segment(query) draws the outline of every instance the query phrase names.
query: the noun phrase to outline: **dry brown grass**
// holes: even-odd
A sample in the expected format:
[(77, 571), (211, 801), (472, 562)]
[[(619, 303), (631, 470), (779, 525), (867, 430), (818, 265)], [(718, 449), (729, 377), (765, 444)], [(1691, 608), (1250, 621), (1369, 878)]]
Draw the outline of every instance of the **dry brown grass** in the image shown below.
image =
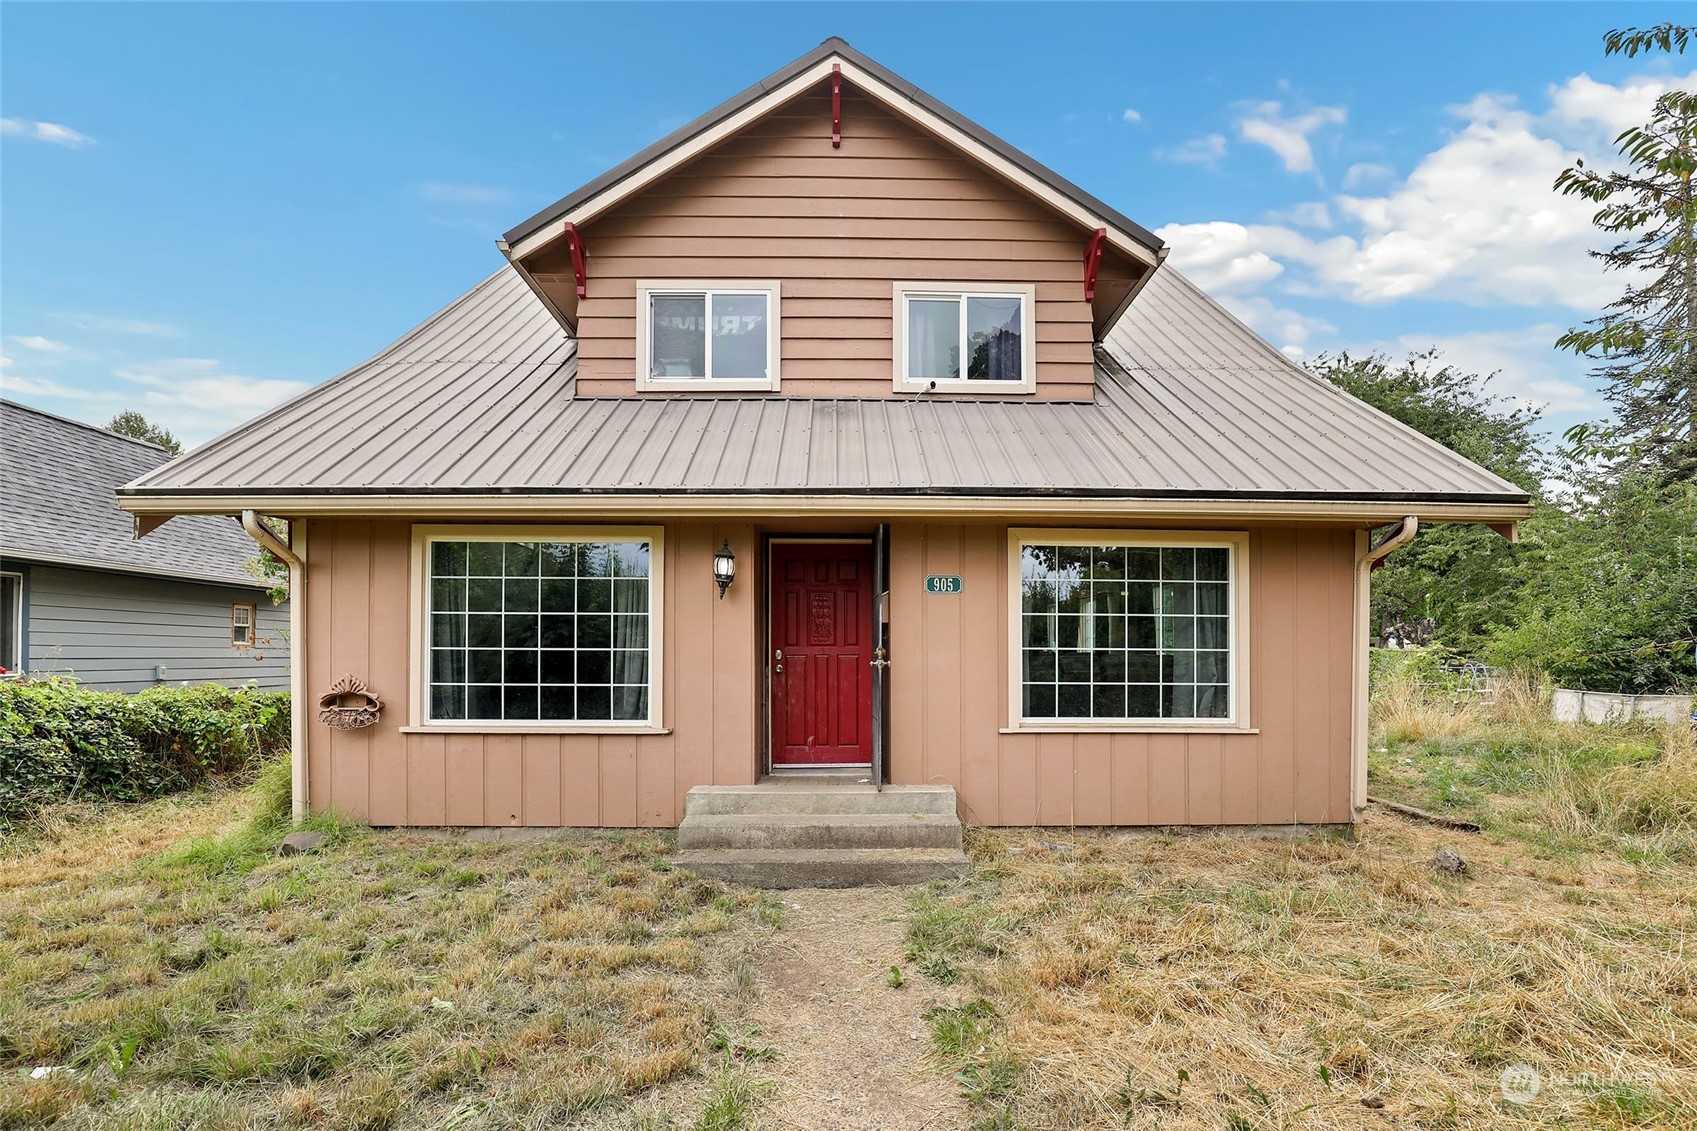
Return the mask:
[[(582, 1118), (603, 1126), (669, 1125), (694, 1118), (725, 1069), (711, 1042), (721, 1011), (736, 1008), (729, 962), (766, 933), (763, 897), (670, 870), (671, 837), (658, 834), (573, 835), (522, 843), (487, 843), (340, 827), (328, 851), (290, 859), (272, 858), (276, 830), (252, 818), (262, 790), (182, 796), (137, 806), (75, 806), (44, 818), (28, 836), (0, 846), (0, 1128), (188, 1128), (313, 1127), (354, 1129), (544, 1127)], [(69, 1065), (77, 1071), (30, 1082), (17, 1074), (40, 1065)]]
[[(1082, 833), (1063, 837), (1073, 852), (1043, 847), (1056, 833), (979, 832), (972, 838), (977, 878), (919, 902), (920, 949), (961, 966), (992, 1017), (972, 1038), (940, 1050), (969, 1088), (1000, 1078), (979, 1097), (987, 1126), (1220, 1128), (1690, 1126), (1697, 1122), (1697, 971), (1689, 942), (1697, 918), (1691, 871), (1651, 872), (1602, 856), (1553, 865), (1514, 840), (1471, 838), (1375, 814), (1353, 839), (1254, 840), (1215, 835), (1171, 838)], [(1541, 1071), (1546, 1088), (1530, 1107), (1501, 1098), (1500, 1073), (1518, 1062)], [(1459, 881), (1434, 874), (1427, 863), (1439, 844), (1453, 844), (1471, 860), (1473, 873)]]
[[(936, 1016), (935, 1050), (992, 1127), (1359, 1128), (1697, 1127), (1697, 766), (1697, 743), (1688, 727), (1558, 725), (1533, 686), (1511, 682), (1486, 706), (1398, 678), (1375, 686), (1373, 792), (1476, 818), (1487, 830), (1475, 837), (1371, 811), (1354, 836), (1256, 840), (1226, 835), (1158, 836), (980, 830), (970, 840), (977, 876), (917, 900), (908, 920), (916, 965), (938, 977), (962, 977), (982, 1001)], [(1519, 1063), (1540, 1071), (1544, 1090), (1525, 1107), (1503, 1099), (1502, 1069)], [(1428, 864), (1440, 844), (1458, 849), (1473, 867), (1460, 879), (1435, 873)]]

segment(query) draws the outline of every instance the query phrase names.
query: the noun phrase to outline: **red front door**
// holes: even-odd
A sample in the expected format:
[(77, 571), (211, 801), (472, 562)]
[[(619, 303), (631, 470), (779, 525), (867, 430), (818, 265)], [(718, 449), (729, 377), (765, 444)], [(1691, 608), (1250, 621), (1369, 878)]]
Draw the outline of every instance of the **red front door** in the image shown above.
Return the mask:
[(872, 546), (866, 543), (774, 543), (771, 548), (772, 580), (771, 682), (773, 766), (866, 765), (871, 762), (872, 652)]

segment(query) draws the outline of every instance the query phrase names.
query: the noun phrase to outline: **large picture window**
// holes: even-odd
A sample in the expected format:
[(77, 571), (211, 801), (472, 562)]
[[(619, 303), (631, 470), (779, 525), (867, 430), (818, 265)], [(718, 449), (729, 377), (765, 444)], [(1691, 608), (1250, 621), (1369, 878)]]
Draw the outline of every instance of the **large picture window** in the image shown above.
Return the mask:
[(654, 537), (595, 537), (505, 538), (435, 535), (425, 538), (427, 723), (650, 724), (656, 719), (653, 611), (657, 603)]
[(895, 295), (898, 338), (896, 384), (901, 389), (971, 390), (1019, 392), (1033, 388), (1034, 288), (970, 289), (898, 283)]
[(638, 362), (639, 387), (650, 388), (770, 389), (776, 386), (779, 351), (778, 318), (778, 288), (776, 283), (671, 283), (645, 282), (638, 286), (639, 323)]
[(1114, 538), (1105, 532), (1098, 541), (1044, 540), (1040, 531), (1018, 541), (1017, 718), (1025, 723), (1163, 723), (1174, 721), (1229, 723), (1235, 715), (1238, 544)]

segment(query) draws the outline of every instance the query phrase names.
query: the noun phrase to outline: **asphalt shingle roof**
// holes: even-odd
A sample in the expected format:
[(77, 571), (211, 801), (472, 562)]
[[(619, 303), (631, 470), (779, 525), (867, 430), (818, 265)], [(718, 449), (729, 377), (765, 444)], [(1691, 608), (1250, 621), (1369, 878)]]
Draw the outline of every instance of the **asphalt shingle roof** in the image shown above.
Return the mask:
[(0, 442), (5, 454), (0, 469), (0, 555), (20, 560), (42, 561), (251, 586), (261, 584), (242, 567), (257, 554), (256, 547), (235, 519), (217, 516), (181, 516), (139, 540), (132, 539), (133, 519), (115, 505), (115, 489), (135, 478), (158, 469), (171, 458), (163, 448), (8, 400), (0, 400)]

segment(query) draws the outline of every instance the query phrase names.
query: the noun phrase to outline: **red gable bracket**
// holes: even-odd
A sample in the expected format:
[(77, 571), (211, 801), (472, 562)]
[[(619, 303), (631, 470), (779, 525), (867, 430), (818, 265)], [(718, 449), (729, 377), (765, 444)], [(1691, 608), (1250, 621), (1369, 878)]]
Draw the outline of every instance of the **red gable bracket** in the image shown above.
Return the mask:
[(564, 225), (564, 233), (567, 239), (572, 263), (577, 295), (579, 299), (586, 297), (586, 266), (585, 259), (586, 253), (582, 237), (573, 223), (568, 221)]
[(841, 64), (834, 64), (832, 70), (832, 130), (831, 139), (833, 148), (840, 148), (841, 142)]
[(1103, 248), (1107, 237), (1106, 228), (1098, 228), (1091, 237), (1083, 255), (1084, 273), (1084, 293), (1086, 301), (1093, 301), (1098, 271)]

